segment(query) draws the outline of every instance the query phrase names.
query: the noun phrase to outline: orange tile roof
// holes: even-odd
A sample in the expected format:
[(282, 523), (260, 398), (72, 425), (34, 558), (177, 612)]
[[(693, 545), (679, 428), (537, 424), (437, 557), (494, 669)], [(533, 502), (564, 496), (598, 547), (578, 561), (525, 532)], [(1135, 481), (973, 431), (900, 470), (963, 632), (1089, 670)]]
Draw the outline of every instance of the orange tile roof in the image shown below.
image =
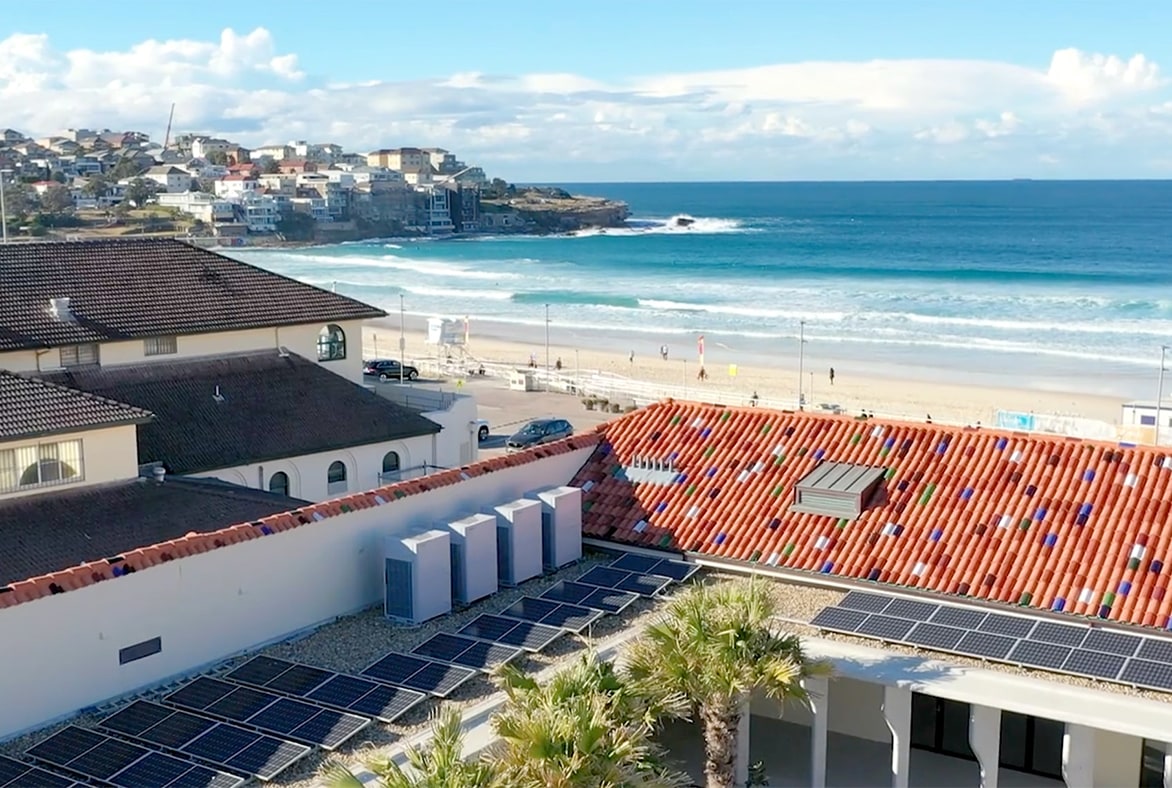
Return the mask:
[[(584, 487), (584, 534), (636, 545), (677, 549), (744, 561), (1171, 629), (1172, 517), (1172, 455), (1158, 449), (1032, 434), (666, 401), (631, 413), (598, 428), (604, 439), (570, 484)], [(823, 460), (886, 467), (885, 497), (854, 520), (789, 512), (795, 484)], [(621, 469), (637, 456), (673, 461), (676, 475), (668, 484), (627, 482)]]
[(104, 559), (0, 587), (0, 609), (51, 595), (71, 591), (181, 558), (207, 552), (214, 549), (281, 532), (346, 513), (388, 504), (409, 496), (462, 482), (467, 479), (596, 445), (600, 438), (598, 432), (589, 432), (522, 452), (496, 457), (473, 464), (311, 505), (295, 510), (205, 533), (190, 532), (186, 537), (122, 553), (123, 560), (112, 564)]

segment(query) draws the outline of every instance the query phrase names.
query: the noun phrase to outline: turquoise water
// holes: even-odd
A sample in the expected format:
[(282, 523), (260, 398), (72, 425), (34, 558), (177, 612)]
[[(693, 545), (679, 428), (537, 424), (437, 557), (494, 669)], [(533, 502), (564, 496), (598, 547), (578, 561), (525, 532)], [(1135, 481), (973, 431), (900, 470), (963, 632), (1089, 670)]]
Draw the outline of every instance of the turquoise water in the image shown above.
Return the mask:
[[(632, 228), (567, 236), (378, 241), (294, 250), (232, 250), (240, 259), (398, 311), (400, 293), (410, 314), (471, 317), (474, 332), (544, 338), (544, 305), (549, 303), (554, 342), (652, 353), (665, 342), (680, 355), (695, 355), (695, 335), (706, 334), (708, 355), (793, 364), (800, 321), (805, 321), (807, 360), (849, 370), (1153, 397), (1161, 346), (1172, 338), (1172, 182), (1021, 182), (857, 183), (625, 184), (568, 185), (569, 190), (626, 200), (632, 208)], [(697, 220), (689, 229), (673, 228), (669, 219), (682, 213)]]

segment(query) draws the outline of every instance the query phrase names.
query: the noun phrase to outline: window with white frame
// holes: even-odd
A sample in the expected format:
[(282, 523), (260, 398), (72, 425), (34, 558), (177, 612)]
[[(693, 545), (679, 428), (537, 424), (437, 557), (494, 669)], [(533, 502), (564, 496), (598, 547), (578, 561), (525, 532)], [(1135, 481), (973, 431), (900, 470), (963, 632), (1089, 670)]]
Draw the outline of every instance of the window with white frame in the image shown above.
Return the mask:
[(332, 495), (346, 492), (348, 488), (347, 479), (347, 470), (345, 464), (340, 461), (335, 461), (328, 467), (327, 476), (327, 493)]
[(88, 343), (59, 347), (60, 367), (70, 367), (92, 365), (98, 365), (100, 361), (98, 343)]
[(84, 480), (82, 448), (82, 441), (78, 439), (49, 443), (44, 443), (0, 450), (0, 493), (76, 482)]
[(346, 358), (346, 336), (341, 327), (335, 324), (330, 324), (323, 327), (319, 333), (317, 348), (319, 361), (326, 361), (341, 360)]
[(177, 338), (174, 336), (160, 336), (158, 337), (149, 337), (144, 340), (144, 356), (169, 355), (177, 353)]

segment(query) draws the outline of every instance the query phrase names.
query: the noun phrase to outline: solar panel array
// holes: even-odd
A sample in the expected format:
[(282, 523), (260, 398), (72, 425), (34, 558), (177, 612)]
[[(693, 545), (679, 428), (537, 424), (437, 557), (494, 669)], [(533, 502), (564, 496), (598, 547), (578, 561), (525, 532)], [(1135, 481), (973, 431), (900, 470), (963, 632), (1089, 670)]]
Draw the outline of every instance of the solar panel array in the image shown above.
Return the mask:
[(362, 678), (266, 656), (256, 656), (227, 674), (224, 678), (240, 683), (304, 699), (325, 706), (391, 723), (427, 698), (424, 693), (406, 688), (396, 687)]
[(820, 629), (1021, 666), (1093, 678), (1164, 691), (1172, 691), (1172, 641), (1094, 627), (1079, 623), (1070, 623), (851, 590), (837, 605), (823, 609), (809, 622)]
[(448, 633), (439, 633), (412, 649), (412, 654), (484, 671), (490, 671), (498, 665), (514, 661), (524, 653), (520, 648)]
[(363, 671), (362, 675), (381, 681), (421, 691), (439, 698), (446, 698), (460, 686), (478, 675), (479, 671), (468, 668), (410, 654), (391, 652), (378, 660)]
[(75, 779), (54, 773), (33, 765), (4, 756), (0, 756), (0, 788), (81, 788), (84, 783), (78, 783)]
[[(70, 725), (26, 751), (30, 757), (54, 767), (121, 788), (140, 788), (147, 786), (162, 788), (234, 788), (246, 782), (241, 777), (212, 769), (191, 761), (97, 732)], [(11, 785), (36, 786), (55, 784), (48, 781), (42, 783), (39, 775), (31, 775), (32, 780), (12, 782)]]

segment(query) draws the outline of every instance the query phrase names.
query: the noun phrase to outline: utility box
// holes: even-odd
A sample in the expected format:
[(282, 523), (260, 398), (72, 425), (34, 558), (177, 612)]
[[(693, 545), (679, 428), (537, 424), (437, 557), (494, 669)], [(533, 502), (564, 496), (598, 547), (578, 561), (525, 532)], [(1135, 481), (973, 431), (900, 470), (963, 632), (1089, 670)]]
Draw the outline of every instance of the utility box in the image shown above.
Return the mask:
[(494, 507), (494, 511), (497, 516), (497, 553), (498, 580), (501, 586), (514, 586), (541, 575), (543, 571), (541, 521), (541, 502), (533, 500), (520, 499)]
[(403, 623), (418, 624), (450, 612), (452, 607), (450, 539), (448, 530), (433, 529), (406, 536), (388, 537), (385, 542), (385, 556), (384, 569), (385, 589), (384, 610), (387, 618)]
[(582, 494), (579, 488), (567, 486), (558, 486), (539, 490), (528, 494), (526, 498), (533, 498), (541, 503), (543, 559), (543, 566), (546, 571), (553, 571), (582, 559)]
[(509, 386), (510, 390), (531, 392), (539, 390), (537, 377), (534, 371), (530, 370), (513, 370), (509, 375)]
[(497, 545), (497, 516), (493, 514), (474, 514), (467, 517), (446, 523), (444, 527), (450, 532), (451, 592), (453, 601), (464, 606), (498, 592)]

